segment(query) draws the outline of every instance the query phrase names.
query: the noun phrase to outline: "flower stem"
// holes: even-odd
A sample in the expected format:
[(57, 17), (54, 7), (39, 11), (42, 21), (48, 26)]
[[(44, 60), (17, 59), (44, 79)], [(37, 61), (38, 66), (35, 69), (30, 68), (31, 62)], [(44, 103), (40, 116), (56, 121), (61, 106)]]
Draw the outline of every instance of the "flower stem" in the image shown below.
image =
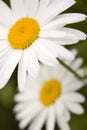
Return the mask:
[(87, 78), (87, 76), (85, 77), (80, 76), (79, 74), (75, 72), (72, 68), (65, 63), (59, 59), (57, 60), (67, 69), (79, 79), (82, 80), (86, 78)]

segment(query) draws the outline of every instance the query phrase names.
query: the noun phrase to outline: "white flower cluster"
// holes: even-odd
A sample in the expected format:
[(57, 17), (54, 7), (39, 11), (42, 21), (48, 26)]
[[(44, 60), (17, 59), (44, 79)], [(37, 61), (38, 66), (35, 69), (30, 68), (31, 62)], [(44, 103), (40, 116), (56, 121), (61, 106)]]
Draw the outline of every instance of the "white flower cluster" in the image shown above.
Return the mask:
[(75, 0), (10, 0), (10, 8), (1, 0), (0, 1), (0, 88), (3, 88), (7, 83), (18, 64), (18, 89), (21, 91), (14, 97), (17, 103), (14, 109), (16, 115), (16, 119), (20, 121), (19, 124), (19, 128), (22, 129), (29, 125), (28, 130), (41, 130), (44, 124), (46, 124), (46, 130), (55, 130), (55, 124), (57, 121), (58, 127), (62, 130), (70, 130), (68, 123), (71, 119), (70, 112), (72, 112), (79, 115), (84, 113), (84, 110), (81, 105), (85, 100), (84, 96), (78, 92), (85, 84), (76, 77), (68, 70), (58, 62), (58, 59), (63, 61), (79, 75), (82, 76), (84, 75), (84, 70), (80, 68), (83, 63), (81, 58), (74, 59), (76, 51), (70, 51), (64, 47), (66, 45), (70, 45), (86, 39), (87, 35), (81, 31), (74, 29), (69, 28), (64, 26), (70, 24), (80, 22), (86, 19), (86, 15), (79, 13), (68, 13), (60, 14), (70, 7), (75, 4)]

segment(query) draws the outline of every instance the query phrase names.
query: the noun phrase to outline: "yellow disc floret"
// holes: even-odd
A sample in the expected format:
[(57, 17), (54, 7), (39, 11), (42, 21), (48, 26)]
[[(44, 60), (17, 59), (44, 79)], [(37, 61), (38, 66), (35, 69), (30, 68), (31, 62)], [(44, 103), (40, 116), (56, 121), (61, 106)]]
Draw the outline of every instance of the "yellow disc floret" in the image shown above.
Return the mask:
[(44, 84), (41, 89), (40, 94), (40, 101), (41, 101), (43, 105), (48, 106), (54, 103), (59, 96), (60, 96), (61, 92), (61, 86), (60, 82), (54, 79), (53, 79), (51, 80), (50, 80), (44, 83)]
[(17, 49), (24, 49), (31, 45), (38, 37), (38, 36), (40, 29), (38, 22), (34, 19), (32, 18), (23, 18), (19, 20), (10, 28), (8, 36), (9, 45), (10, 44), (12, 48)]

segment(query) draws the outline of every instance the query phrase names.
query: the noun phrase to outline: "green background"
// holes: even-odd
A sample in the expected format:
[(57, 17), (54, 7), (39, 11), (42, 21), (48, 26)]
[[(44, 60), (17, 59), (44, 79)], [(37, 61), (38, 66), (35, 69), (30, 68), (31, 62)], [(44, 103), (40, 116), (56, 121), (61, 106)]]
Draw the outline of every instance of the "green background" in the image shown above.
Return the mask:
[[(0, 91), (0, 130), (19, 130), (18, 127), (18, 122), (16, 122), (14, 118), (14, 114), (12, 114), (12, 111), (14, 104), (13, 98), (15, 94), (17, 91), (17, 81), (16, 77), (17, 73), (17, 69), (16, 69), (7, 85), (1, 90)], [(82, 93), (84, 94), (86, 98), (86, 102), (83, 104), (82, 104), (85, 110), (85, 114), (81, 116), (77, 116), (72, 114), (72, 118), (70, 122), (71, 130), (87, 130), (87, 86), (85, 87), (81, 90), (81, 94)], [(87, 39), (86, 41), (82, 41), (77, 44), (72, 46), (68, 46), (69, 49), (73, 48), (77, 48), (79, 53), (78, 52), (78, 56), (83, 58), (84, 60), (83, 68), (87, 67)], [(76, 4), (66, 11), (67, 12), (74, 12), (83, 13), (87, 15), (87, 0), (76, 0), (77, 2)], [(84, 31), (87, 35), (87, 20), (83, 22), (70, 25), (67, 26), (69, 27), (73, 27), (71, 28), (75, 27), (74, 28)], [(9, 6), (9, 0), (2, 0), (5, 1)], [(58, 127), (54, 128), (57, 130), (58, 130)]]

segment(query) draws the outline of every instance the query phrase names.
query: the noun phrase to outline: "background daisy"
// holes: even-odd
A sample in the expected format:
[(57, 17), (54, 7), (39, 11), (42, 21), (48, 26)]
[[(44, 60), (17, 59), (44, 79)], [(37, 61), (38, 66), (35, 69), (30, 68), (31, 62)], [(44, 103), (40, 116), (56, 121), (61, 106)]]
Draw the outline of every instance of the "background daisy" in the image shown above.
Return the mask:
[[(27, 78), (26, 82), (26, 86), (24, 92), (20, 93), (19, 93), (15, 96), (15, 100), (17, 103), (14, 109), (14, 110), (16, 114), (16, 120), (19, 120), (19, 127), (20, 129), (24, 129), (27, 125), (31, 125), (28, 128), (28, 130), (41, 130), (42, 126), (43, 128), (44, 123), (46, 123), (46, 130), (54, 130), (55, 128), (55, 123), (57, 122), (58, 125), (61, 130), (70, 130), (70, 128), (68, 124), (68, 122), (70, 119), (70, 112), (79, 115), (84, 113), (84, 111), (80, 103), (83, 103), (85, 100), (84, 96), (83, 96), (78, 92), (77, 91), (83, 87), (84, 83), (79, 80), (61, 65), (59, 63), (59, 66), (54, 68), (52, 67), (47, 67), (42, 65), (40, 71), (39, 76), (35, 79), (29, 76)], [(80, 75), (83, 75), (83, 70), (79, 67), (83, 64), (82, 59), (78, 58), (75, 61), (67, 63), (69, 66), (72, 65), (72, 68), (77, 71)], [(77, 51), (73, 51), (74, 53)]]
[(73, 23), (76, 23), (85, 20), (86, 16), (86, 15), (78, 13), (74, 13), (62, 14), (61, 13), (73, 5), (76, 2), (73, 0), (55, 0), (57, 1), (51, 0), (10, 0), (10, 2), (11, 8), (10, 8), (1, 0), (0, 3), (0, 58), (0, 88), (3, 88), (8, 81), (17, 65), (19, 62), (18, 69), (18, 82), (19, 90), (23, 90), (23, 89), (25, 82), (26, 76), (26, 72), (27, 70), (30, 76), (36, 77), (40, 68), (39, 61), (44, 64), (46, 65), (53, 66), (57, 66), (58, 64), (57, 57), (60, 58), (64, 59), (71, 60), (74, 58), (71, 52), (64, 48), (62, 45), (67, 45), (76, 43), (80, 40), (84, 40), (86, 39), (86, 35), (82, 32), (77, 30), (65, 27), (65, 25)]

